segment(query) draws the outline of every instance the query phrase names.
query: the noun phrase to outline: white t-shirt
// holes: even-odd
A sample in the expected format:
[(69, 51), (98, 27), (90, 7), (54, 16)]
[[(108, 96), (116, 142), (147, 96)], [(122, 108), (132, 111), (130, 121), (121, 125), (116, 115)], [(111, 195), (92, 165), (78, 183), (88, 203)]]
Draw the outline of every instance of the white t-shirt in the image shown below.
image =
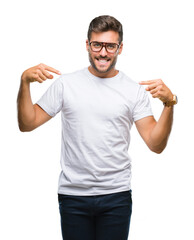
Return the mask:
[(61, 110), (62, 128), (61, 155), (61, 164), (62, 170), (59, 179), (58, 193), (62, 194), (83, 196), (107, 194), (130, 190), (131, 186), (131, 159), (128, 153), (128, 149), (130, 141), (130, 132), (133, 122), (145, 117), (152, 115), (152, 112), (148, 95), (144, 88), (137, 83), (133, 81), (121, 71), (114, 77), (110, 78), (99, 78), (90, 73), (87, 67), (73, 73), (61, 75), (48, 89), (37, 103), (46, 112), (53, 117)]

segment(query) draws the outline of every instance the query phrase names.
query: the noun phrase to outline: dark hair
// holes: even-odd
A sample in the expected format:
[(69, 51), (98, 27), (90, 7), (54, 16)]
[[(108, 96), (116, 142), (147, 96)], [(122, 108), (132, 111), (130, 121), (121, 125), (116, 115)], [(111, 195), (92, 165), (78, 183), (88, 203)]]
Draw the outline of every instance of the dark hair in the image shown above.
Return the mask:
[(122, 42), (123, 38), (123, 30), (122, 25), (118, 20), (111, 16), (107, 15), (103, 15), (98, 17), (97, 17), (92, 20), (89, 26), (88, 32), (87, 37), (88, 35), (88, 39), (90, 42), (92, 32), (98, 33), (101, 32), (105, 32), (111, 30), (119, 33), (119, 45)]

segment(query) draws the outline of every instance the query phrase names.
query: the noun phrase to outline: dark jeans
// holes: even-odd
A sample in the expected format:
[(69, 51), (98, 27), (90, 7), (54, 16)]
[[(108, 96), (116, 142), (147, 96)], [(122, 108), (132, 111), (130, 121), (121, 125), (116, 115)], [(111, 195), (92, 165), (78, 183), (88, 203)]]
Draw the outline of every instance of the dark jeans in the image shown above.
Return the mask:
[(80, 196), (58, 195), (60, 215), (61, 215), (61, 225), (63, 240), (127, 240), (129, 231), (130, 221), (132, 210), (132, 205), (131, 190), (129, 191), (121, 192), (112, 194), (92, 196)]

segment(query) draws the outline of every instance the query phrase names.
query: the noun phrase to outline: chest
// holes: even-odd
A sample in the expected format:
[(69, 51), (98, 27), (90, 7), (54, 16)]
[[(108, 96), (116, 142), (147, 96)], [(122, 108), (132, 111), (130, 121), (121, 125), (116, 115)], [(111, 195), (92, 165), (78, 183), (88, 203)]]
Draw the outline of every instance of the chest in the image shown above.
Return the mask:
[(63, 112), (66, 118), (81, 121), (98, 121), (102, 122), (112, 120), (118, 121), (120, 120), (125, 121), (129, 121), (131, 118), (131, 109), (130, 102), (125, 94), (120, 90), (115, 87), (104, 84), (102, 85), (94, 84), (89, 85), (81, 85), (67, 88), (64, 92), (63, 108)]

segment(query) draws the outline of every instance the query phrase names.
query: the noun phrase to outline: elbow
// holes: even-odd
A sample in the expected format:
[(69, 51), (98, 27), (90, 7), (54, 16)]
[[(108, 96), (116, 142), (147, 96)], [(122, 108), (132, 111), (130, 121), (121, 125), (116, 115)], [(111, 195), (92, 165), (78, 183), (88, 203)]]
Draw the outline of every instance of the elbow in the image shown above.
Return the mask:
[(29, 132), (32, 131), (24, 128), (21, 128), (19, 127), (20, 132)]
[(23, 132), (30, 132), (34, 130), (35, 128), (28, 126), (27, 126), (23, 124), (20, 124), (19, 122), (18, 126), (20, 131)]
[(29, 132), (33, 130), (22, 127), (19, 126), (20, 133), (21, 132)]
[(150, 141), (148, 144), (149, 149), (153, 152), (157, 154), (161, 154), (163, 152), (167, 145), (168, 138), (166, 138), (159, 142), (154, 141)]
[(157, 154), (161, 154), (162, 153), (164, 149), (155, 149), (157, 150), (152, 150), (153, 152)]
[(149, 149), (153, 152), (157, 154), (161, 154), (164, 150), (166, 146), (166, 144), (162, 146), (150, 146)]
[(19, 128), (21, 132), (30, 132), (34, 130), (35, 129), (29, 129), (23, 128)]
[(24, 128), (20, 126), (19, 127), (20, 132), (26, 132)]

